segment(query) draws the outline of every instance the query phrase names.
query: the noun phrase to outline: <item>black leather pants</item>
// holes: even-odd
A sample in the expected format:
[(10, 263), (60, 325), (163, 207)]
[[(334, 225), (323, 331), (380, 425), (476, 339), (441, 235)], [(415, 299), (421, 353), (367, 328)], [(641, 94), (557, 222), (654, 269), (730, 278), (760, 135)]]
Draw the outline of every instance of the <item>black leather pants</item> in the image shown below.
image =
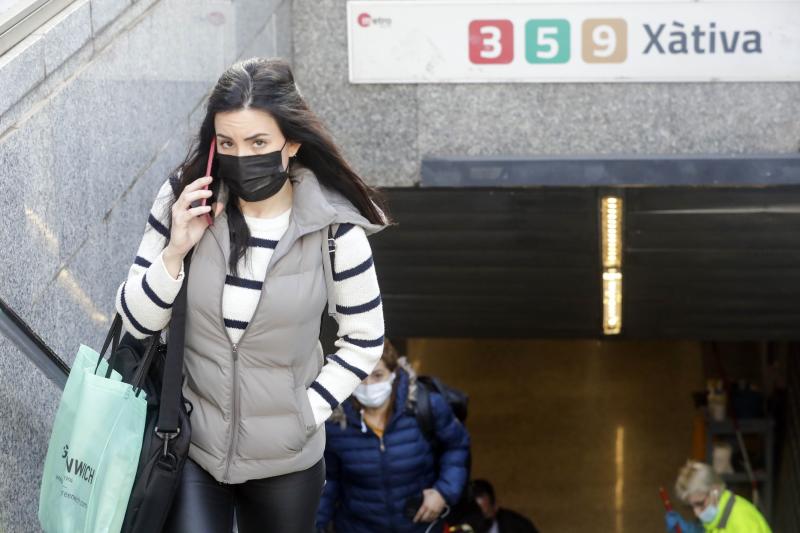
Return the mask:
[(307, 470), (263, 479), (252, 480), (239, 484), (226, 484), (218, 482), (198, 464), (187, 457), (180, 485), (164, 529), (168, 533), (228, 533), (232, 531), (235, 510), (239, 533), (311, 533), (315, 531), (315, 518), (325, 480), (325, 464), (323, 459)]

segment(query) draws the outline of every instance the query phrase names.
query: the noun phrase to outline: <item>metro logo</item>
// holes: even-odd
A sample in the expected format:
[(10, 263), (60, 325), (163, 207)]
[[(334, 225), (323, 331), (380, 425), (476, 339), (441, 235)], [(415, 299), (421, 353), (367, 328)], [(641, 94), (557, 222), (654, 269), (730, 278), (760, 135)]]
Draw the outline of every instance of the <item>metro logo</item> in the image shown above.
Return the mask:
[(469, 57), (472, 64), (507, 64), (513, 61), (513, 23), (509, 20), (472, 20), (469, 25)]

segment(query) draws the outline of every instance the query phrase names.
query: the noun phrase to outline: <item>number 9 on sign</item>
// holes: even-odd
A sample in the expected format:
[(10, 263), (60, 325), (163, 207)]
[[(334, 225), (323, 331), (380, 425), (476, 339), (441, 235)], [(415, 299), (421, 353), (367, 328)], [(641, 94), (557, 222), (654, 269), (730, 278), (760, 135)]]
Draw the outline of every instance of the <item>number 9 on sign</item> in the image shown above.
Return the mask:
[(470, 62), (474, 64), (507, 64), (513, 60), (513, 23), (509, 20), (472, 20), (469, 25), (469, 54)]
[(587, 63), (623, 63), (627, 58), (627, 22), (623, 19), (587, 19), (582, 25), (582, 58)]

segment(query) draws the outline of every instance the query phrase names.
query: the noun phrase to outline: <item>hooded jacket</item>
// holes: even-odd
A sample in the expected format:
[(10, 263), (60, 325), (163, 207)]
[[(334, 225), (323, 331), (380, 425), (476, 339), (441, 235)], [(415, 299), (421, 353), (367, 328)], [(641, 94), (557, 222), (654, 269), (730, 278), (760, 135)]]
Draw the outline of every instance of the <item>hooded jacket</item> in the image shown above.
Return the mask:
[[(703, 525), (703, 530), (707, 532), (732, 533), (771, 533), (771, 529), (764, 518), (755, 506), (745, 499), (725, 489), (719, 501), (717, 515), (711, 523)], [(702, 529), (698, 527), (698, 532)]]
[(469, 434), (453, 413), (447, 401), (436, 392), (430, 395), (436, 436), (441, 446), (440, 456), (435, 456), (432, 443), (427, 440), (419, 426), (413, 408), (417, 384), (415, 373), (403, 361), (397, 371), (395, 399), (392, 414), (385, 427), (383, 439), (379, 438), (364, 422), (353, 401), (347, 401), (337, 408), (327, 424), (326, 467), (326, 483), (317, 517), (317, 528), (323, 528), (333, 521), (337, 533), (414, 533), (426, 531), (430, 523), (415, 523), (403, 513), (409, 497), (422, 494), (424, 489), (435, 488), (451, 507), (458, 501), (467, 481), (467, 464), (470, 442)]

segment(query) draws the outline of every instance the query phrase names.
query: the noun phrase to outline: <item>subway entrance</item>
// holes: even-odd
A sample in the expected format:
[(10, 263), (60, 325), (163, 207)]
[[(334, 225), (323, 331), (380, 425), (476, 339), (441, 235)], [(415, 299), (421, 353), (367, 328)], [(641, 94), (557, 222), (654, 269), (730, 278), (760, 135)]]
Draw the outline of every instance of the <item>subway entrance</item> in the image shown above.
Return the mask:
[[(723, 374), (756, 397), (760, 412), (748, 412), (740, 425), (762, 508), (778, 526), (795, 507), (798, 468), (791, 452), (800, 448), (787, 410), (798, 398), (797, 354), (800, 283), (800, 187), (784, 182), (785, 161), (753, 158), (739, 161), (689, 160), (511, 160), (439, 159), (423, 163), (423, 188), (387, 190), (397, 226), (372, 240), (384, 301), (387, 336), (400, 345), (419, 373), (438, 376), (471, 395), (468, 428), (473, 436), (473, 476), (493, 478), (500, 502), (527, 514), (544, 530), (571, 531), (598, 525), (612, 531), (663, 529), (663, 507), (658, 494), (659, 485), (671, 489), (679, 469), (689, 457), (712, 462), (716, 448), (730, 447), (733, 471), (726, 477), (732, 489), (750, 498), (753, 489), (734, 435), (710, 418), (707, 391)], [(609, 245), (607, 198), (619, 200), (619, 293), (609, 299), (606, 259)], [(618, 313), (622, 327), (608, 335), (609, 314)], [(736, 415), (728, 402), (724, 425)]]

